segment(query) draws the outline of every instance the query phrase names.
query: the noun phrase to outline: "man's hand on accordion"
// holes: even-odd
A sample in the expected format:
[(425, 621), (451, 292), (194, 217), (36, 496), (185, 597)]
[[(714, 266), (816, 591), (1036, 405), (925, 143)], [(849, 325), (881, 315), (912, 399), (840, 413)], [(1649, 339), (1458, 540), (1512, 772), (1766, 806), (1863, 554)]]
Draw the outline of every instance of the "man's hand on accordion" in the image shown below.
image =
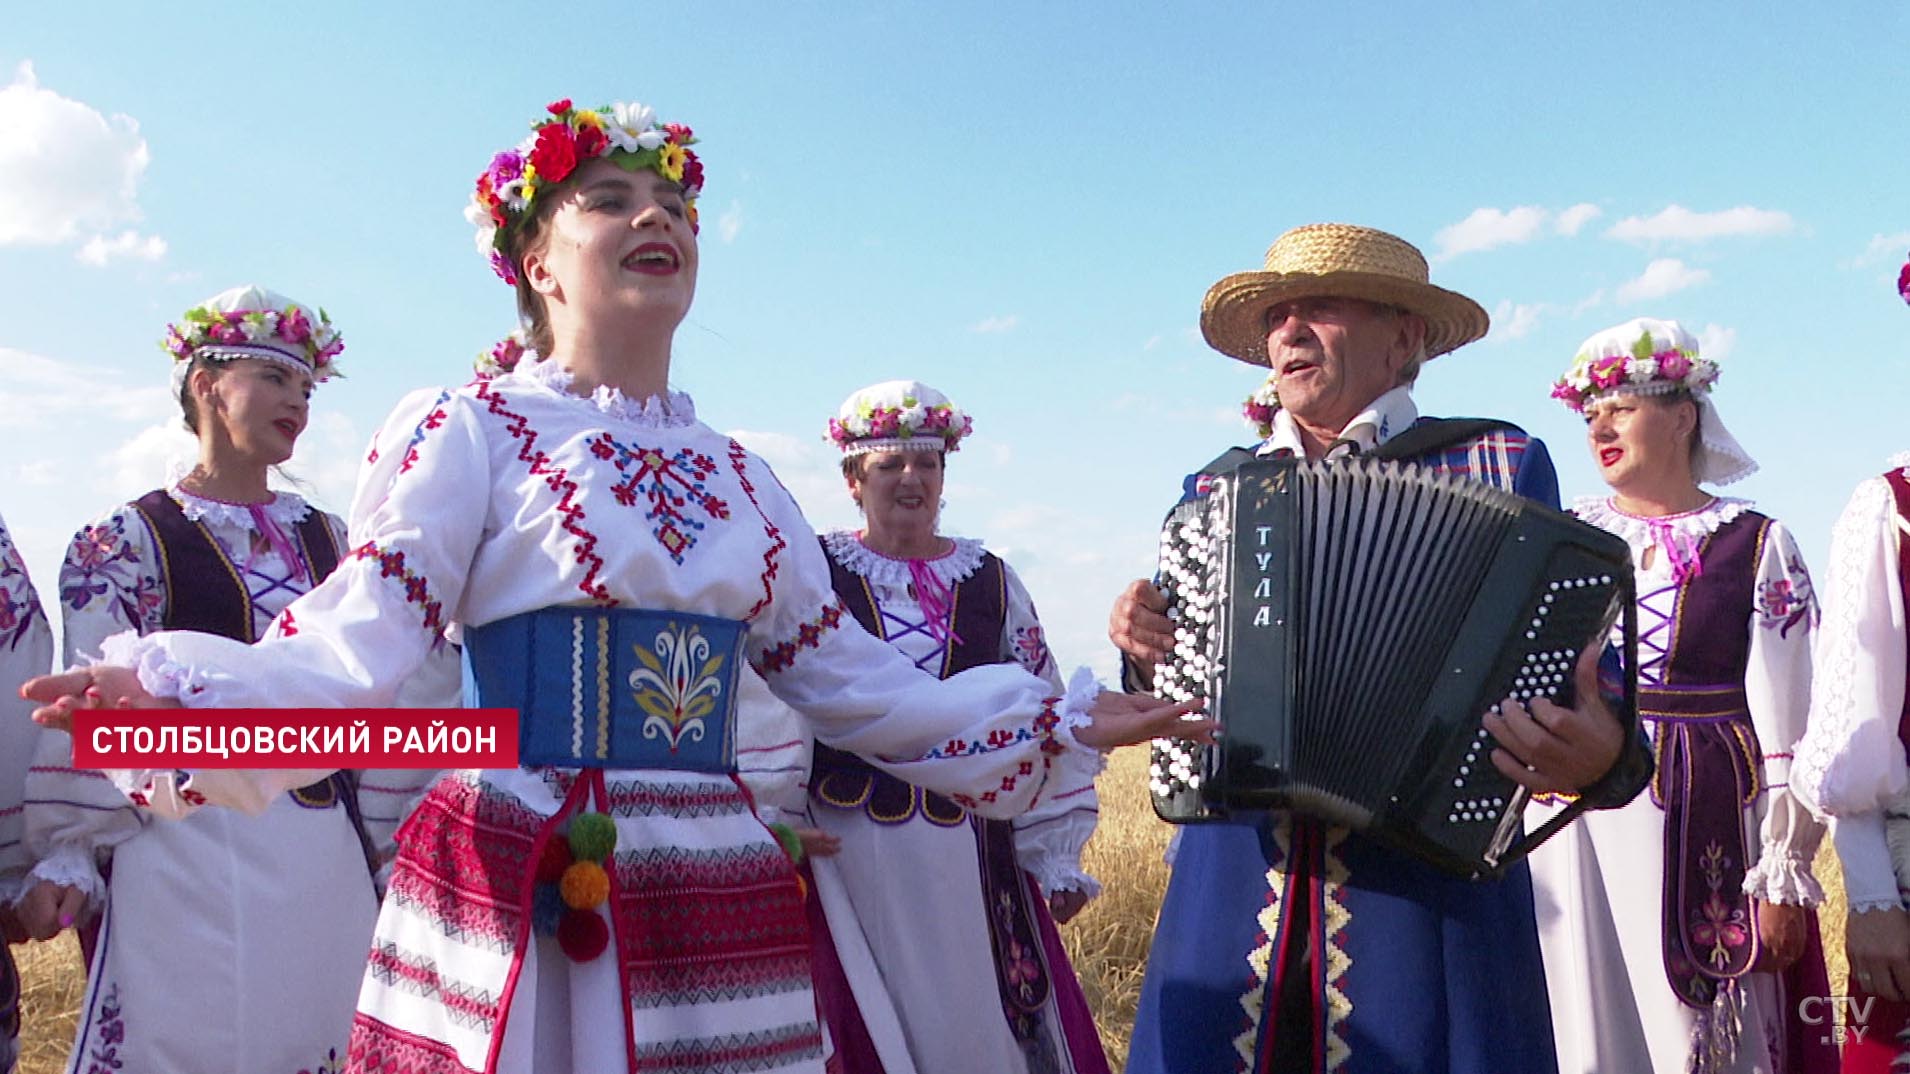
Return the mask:
[(1601, 699), (1597, 679), (1601, 646), (1586, 645), (1576, 665), (1574, 677), (1575, 706), (1569, 709), (1542, 698), (1533, 698), (1529, 706), (1509, 697), (1484, 716), (1484, 725), (1501, 746), (1492, 754), (1493, 763), (1504, 775), (1535, 792), (1574, 793), (1596, 784), (1618, 761), (1626, 743), (1623, 725)]
[(1169, 599), (1152, 583), (1146, 580), (1135, 580), (1126, 587), (1117, 599), (1110, 614), (1109, 638), (1124, 655), (1130, 674), (1129, 682), (1144, 689), (1151, 688), (1155, 664), (1168, 660), (1174, 645), (1174, 624), (1167, 614)]

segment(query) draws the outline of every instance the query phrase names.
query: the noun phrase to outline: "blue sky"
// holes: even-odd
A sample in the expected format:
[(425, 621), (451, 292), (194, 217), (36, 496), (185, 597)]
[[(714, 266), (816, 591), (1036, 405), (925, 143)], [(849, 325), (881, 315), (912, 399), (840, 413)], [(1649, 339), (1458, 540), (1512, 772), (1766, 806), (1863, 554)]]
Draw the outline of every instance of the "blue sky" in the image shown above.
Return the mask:
[(1149, 569), (1157, 525), (1184, 472), (1249, 435), (1236, 412), (1259, 376), (1203, 346), (1196, 327), (1201, 294), (1221, 275), (1258, 266), (1266, 245), (1285, 228), (1328, 219), (1375, 225), (1408, 237), (1434, 258), (1434, 280), (1475, 297), (1495, 316), (1492, 336), (1428, 366), (1416, 395), (1427, 413), (1505, 416), (1550, 442), (1567, 496), (1600, 490), (1574, 417), (1547, 399), (1548, 385), (1589, 333), (1641, 314), (1682, 320), (1724, 364), (1719, 408), (1765, 470), (1732, 488), (1792, 525), (1815, 567), (1848, 489), (1909, 443), (1910, 319), (1892, 284), (1910, 244), (1910, 3), (1857, 3), (1806, 17), (1795, 4), (1464, 5), (1294, 4), (696, 4), (465, 5), (452, 17), (413, 4), (155, 5), (106, 1), (77, 18), (59, 5), (15, 5), (0, 46), (0, 434), (0, 508), (46, 593), (63, 543), (86, 518), (159, 482), (176, 441), (158, 336), (181, 311), (226, 286), (254, 281), (329, 309), (348, 346), (292, 468), (329, 505), (342, 507), (363, 441), (407, 388), (465, 379), (473, 353), (512, 325), (511, 296), (477, 258), (461, 211), (471, 177), (553, 98), (640, 100), (697, 130), (707, 168), (700, 298), (677, 339), (675, 378), (709, 420), (769, 456), (819, 528), (855, 520), (819, 430), (845, 394), (871, 381), (909, 376), (936, 384), (974, 415), (978, 432), (952, 466), (945, 529), (985, 538), (1025, 575), (1064, 662), (1112, 663), (1101, 632), (1113, 594)]

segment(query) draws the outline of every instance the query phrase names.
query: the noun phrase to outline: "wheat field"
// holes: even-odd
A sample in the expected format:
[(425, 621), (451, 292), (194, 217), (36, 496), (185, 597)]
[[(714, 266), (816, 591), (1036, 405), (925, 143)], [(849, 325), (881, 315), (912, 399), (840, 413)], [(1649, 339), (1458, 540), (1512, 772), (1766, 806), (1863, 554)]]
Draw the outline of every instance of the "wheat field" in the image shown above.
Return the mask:
[[(1087, 869), (1102, 880), (1106, 893), (1061, 930), (1087, 998), (1092, 1006), (1113, 1070), (1123, 1067), (1156, 913), (1168, 874), (1161, 858), (1170, 830), (1152, 814), (1145, 788), (1146, 750), (1132, 749), (1116, 753), (1101, 781), (1102, 822), (1085, 855)], [(14, 948), (23, 975), (23, 1035), (20, 1074), (56, 1074), (63, 1069), (82, 996), (83, 975), (76, 943), (69, 933), (53, 942)], [(1816, 864), (1828, 896), (1820, 912), (1833, 992), (1841, 995), (1845, 973), (1842, 939), (1842, 878), (1826, 845)]]

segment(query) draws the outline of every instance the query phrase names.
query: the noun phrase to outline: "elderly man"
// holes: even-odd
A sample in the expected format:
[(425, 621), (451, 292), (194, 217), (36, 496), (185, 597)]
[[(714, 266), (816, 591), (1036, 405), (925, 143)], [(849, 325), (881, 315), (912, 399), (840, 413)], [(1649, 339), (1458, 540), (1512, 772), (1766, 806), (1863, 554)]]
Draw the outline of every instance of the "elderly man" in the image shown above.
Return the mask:
[[(1244, 822), (1191, 826), (1179, 832), (1173, 872), (1150, 955), (1128, 1070), (1132, 1074), (1207, 1074), (1224, 1071), (1464, 1074), (1539, 1073), (1556, 1067), (1528, 873), (1522, 863), (1498, 881), (1462, 881), (1341, 828), (1281, 810)], [(1501, 422), (1421, 420), (1409, 392), (1423, 362), (1485, 335), (1488, 315), (1467, 297), (1433, 286), (1420, 251), (1393, 235), (1365, 228), (1327, 223), (1290, 230), (1270, 247), (1264, 269), (1223, 278), (1206, 295), (1201, 324), (1209, 345), (1239, 360), (1272, 367), (1280, 407), (1259, 453), (1324, 458), (1375, 454), (1484, 481), (1556, 507), (1556, 479), (1544, 444)], [(1501, 745), (1493, 762), (1510, 777), (1536, 790), (1579, 791), (1599, 805), (1628, 801), (1649, 777), (1649, 758), (1598, 699), (1590, 662), (1580, 668), (1580, 708), (1510, 704), (1484, 722)], [(1128, 687), (1143, 690), (1173, 641), (1164, 598), (1150, 583), (1137, 580), (1122, 594), (1111, 615), (1110, 636), (1124, 654)], [(1186, 492), (1202, 491), (1196, 474)]]

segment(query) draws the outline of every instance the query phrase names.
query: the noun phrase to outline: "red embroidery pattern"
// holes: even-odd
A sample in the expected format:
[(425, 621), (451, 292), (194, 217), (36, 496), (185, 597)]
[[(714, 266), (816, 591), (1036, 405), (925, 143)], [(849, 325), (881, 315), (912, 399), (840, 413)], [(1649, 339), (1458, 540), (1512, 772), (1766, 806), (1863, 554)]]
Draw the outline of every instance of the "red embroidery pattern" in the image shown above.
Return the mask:
[(290, 637), (296, 636), (299, 632), (295, 622), (295, 617), (289, 607), (282, 611), (274, 625), (277, 636)]
[(448, 1044), (403, 1031), (362, 1013), (356, 1013), (348, 1047), (348, 1068), (359, 1074), (477, 1074), (459, 1060), (456, 1051)]
[(708, 456), (683, 447), (667, 457), (659, 449), (625, 446), (605, 431), (589, 444), (593, 456), (611, 462), (625, 478), (610, 489), (621, 506), (635, 506), (641, 497), (651, 505), (644, 518), (653, 524), (652, 534), (680, 566), (685, 552), (695, 544), (696, 536), (707, 524), (682, 510), (692, 502), (712, 518), (723, 522), (731, 517), (728, 504), (708, 491), (705, 484), (716, 472), (716, 462)]
[(758, 614), (769, 605), (773, 597), (773, 582), (779, 571), (781, 553), (787, 548), (787, 543), (779, 528), (769, 520), (756, 496), (753, 484), (749, 481), (746, 471), (748, 453), (738, 441), (732, 440), (728, 450), (728, 458), (741, 486), (764, 526), (765, 534), (773, 543), (764, 553), (765, 568), (761, 576), (764, 594), (742, 618), (746, 621), (753, 621)]
[(401, 579), (407, 602), (420, 605), (423, 610), (423, 626), (435, 636), (440, 633), (444, 625), (442, 604), (431, 596), (426, 580), (408, 568), (403, 551), (379, 549), (374, 542), (367, 542), (351, 553), (351, 558), (374, 560), (379, 564), (381, 577)]
[[(953, 739), (917, 760), (924, 760), (979, 755), (997, 751), (1033, 739), (1040, 739), (1040, 782), (1046, 782), (1054, 756), (1064, 751), (1065, 747), (1057, 738), (1056, 730), (1061, 719), (1055, 709), (1061, 698), (1044, 699), (1042, 711), (1032, 722), (1031, 727), (1013, 730), (999, 729), (992, 731), (981, 741)], [(997, 791), (984, 792), (978, 799), (962, 794), (948, 796), (962, 807), (972, 810), (979, 805), (996, 802), (1000, 794), (1013, 793), (1022, 778), (1035, 774), (1035, 764), (1031, 760), (1018, 763), (1015, 773), (1003, 777)]]
[(368, 971), (371, 977), (388, 986), (417, 996), (445, 1010), (453, 1022), (490, 1031), (500, 1014), (498, 998), (489, 992), (443, 976), (431, 959), (401, 950), (390, 941), (378, 941), (369, 954)]
[(819, 646), (822, 638), (827, 632), (837, 629), (847, 609), (839, 599), (825, 607), (817, 617), (800, 625), (796, 637), (762, 649), (756, 662), (757, 670), (763, 674), (786, 670), (793, 665), (801, 649), (812, 649)]
[(601, 606), (616, 606), (618, 602), (598, 578), (604, 567), (604, 560), (594, 552), (599, 539), (585, 527), (583, 509), (576, 501), (579, 485), (569, 477), (566, 468), (553, 463), (548, 455), (535, 449), (537, 433), (530, 428), (528, 419), (507, 409), (508, 403), (488, 381), (477, 383), (475, 390), (492, 414), (505, 419), (507, 433), (522, 442), (517, 457), (528, 466), (531, 474), (543, 478), (547, 486), (560, 495), (556, 510), (561, 518), (560, 527), (577, 538), (576, 560), (585, 567), (585, 573), (577, 587)]
[(419, 457), (418, 449), (428, 432), (441, 428), (447, 417), (443, 404), (450, 398), (450, 391), (443, 391), (439, 395), (431, 412), (415, 427), (399, 469), (401, 474), (409, 471), (417, 461)]

